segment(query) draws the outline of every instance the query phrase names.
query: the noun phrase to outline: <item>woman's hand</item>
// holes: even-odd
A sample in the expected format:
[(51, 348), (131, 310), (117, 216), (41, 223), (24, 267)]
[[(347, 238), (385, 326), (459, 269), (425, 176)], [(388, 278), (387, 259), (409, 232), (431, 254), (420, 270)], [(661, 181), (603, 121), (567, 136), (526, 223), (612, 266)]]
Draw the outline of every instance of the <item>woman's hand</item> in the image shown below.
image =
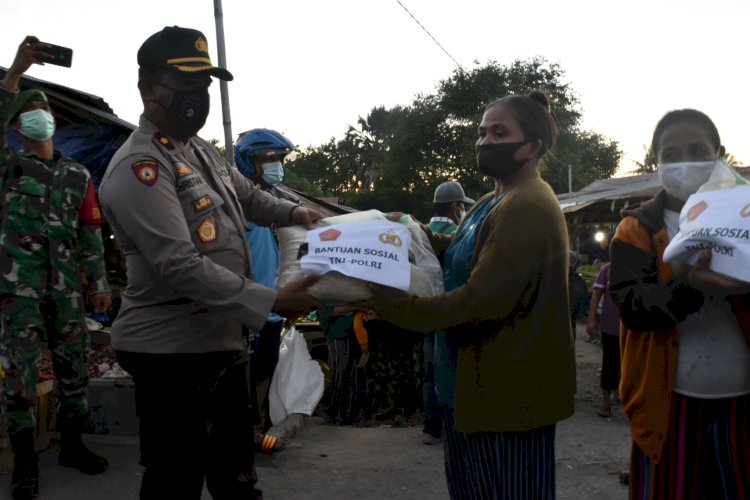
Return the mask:
[(750, 292), (750, 284), (710, 270), (708, 266), (713, 252), (709, 249), (703, 252), (687, 274), (687, 282), (692, 286), (708, 293), (728, 295), (733, 294), (740, 294)]
[(405, 299), (409, 294), (399, 289), (374, 283), (368, 283), (368, 287), (373, 294), (376, 302), (382, 302), (390, 304), (399, 302)]

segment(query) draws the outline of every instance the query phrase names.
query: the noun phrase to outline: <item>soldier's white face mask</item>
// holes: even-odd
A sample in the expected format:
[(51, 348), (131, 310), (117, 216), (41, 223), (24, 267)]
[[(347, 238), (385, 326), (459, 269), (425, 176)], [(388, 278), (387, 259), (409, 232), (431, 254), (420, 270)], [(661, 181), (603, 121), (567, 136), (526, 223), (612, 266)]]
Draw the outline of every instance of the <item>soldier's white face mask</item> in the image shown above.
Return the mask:
[(714, 170), (716, 160), (709, 161), (691, 162), (662, 163), (658, 164), (658, 170), (660, 182), (668, 194), (684, 202), (701, 187), (700, 186), (706, 183)]
[(20, 124), (19, 132), (23, 135), (35, 141), (44, 141), (49, 139), (53, 136), (55, 129), (55, 124), (54, 119), (51, 113), (43, 109), (36, 109), (19, 114)]

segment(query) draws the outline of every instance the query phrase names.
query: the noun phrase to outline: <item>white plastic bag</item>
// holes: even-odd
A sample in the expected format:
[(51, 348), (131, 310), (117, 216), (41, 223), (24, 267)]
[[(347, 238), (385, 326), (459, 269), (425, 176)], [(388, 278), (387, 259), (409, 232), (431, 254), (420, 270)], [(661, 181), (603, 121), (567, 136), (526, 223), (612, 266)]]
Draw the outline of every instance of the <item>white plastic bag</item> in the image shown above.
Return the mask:
[(415, 265), (423, 272), (431, 291), (430, 296), (434, 296), (443, 293), (444, 289), (443, 273), (441, 265), (429, 241), (429, 239), (418, 223), (410, 215), (406, 215), (401, 218), (399, 222), (406, 225), (412, 236), (410, 248), (410, 253), (413, 258)]
[(288, 415), (296, 413), (311, 415), (323, 396), (324, 388), (324, 376), (319, 364), (310, 357), (304, 336), (293, 326), (282, 333), (278, 362), (270, 384), (268, 395), (269, 399), (270, 415), (273, 425), (278, 425), (284, 422)]
[(664, 262), (671, 262), (677, 272), (684, 271), (685, 267), (695, 264), (700, 254), (708, 248), (713, 252), (708, 266), (712, 271), (739, 279), (750, 283), (750, 184), (723, 161), (719, 160), (709, 180), (694, 194), (689, 197), (680, 213), (679, 231), (670, 242), (664, 253)]

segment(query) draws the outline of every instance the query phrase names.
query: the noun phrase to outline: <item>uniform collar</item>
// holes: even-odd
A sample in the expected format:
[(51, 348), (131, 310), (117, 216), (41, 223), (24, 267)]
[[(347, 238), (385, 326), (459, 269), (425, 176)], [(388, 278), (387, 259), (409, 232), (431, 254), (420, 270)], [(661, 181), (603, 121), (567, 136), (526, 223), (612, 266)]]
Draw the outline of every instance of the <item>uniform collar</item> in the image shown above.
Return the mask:
[(177, 149), (184, 149), (190, 147), (192, 138), (186, 142), (182, 142), (175, 139), (162, 131), (149, 119), (143, 114), (141, 114), (139, 120), (139, 130), (145, 134), (150, 136), (158, 133), (169, 138), (170, 143)]

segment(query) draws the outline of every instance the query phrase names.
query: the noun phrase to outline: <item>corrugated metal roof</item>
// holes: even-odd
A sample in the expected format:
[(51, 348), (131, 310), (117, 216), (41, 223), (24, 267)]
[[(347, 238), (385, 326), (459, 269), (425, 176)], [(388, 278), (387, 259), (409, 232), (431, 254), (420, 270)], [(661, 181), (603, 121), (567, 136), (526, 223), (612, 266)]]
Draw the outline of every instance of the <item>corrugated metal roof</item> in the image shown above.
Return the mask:
[[(596, 181), (586, 186), (577, 192), (561, 194), (557, 196), (561, 208), (564, 213), (569, 213), (578, 211), (600, 201), (630, 199), (643, 199), (652, 197), (661, 187), (657, 172), (644, 174), (605, 179)], [(750, 180), (750, 167), (734, 167), (739, 174)]]

